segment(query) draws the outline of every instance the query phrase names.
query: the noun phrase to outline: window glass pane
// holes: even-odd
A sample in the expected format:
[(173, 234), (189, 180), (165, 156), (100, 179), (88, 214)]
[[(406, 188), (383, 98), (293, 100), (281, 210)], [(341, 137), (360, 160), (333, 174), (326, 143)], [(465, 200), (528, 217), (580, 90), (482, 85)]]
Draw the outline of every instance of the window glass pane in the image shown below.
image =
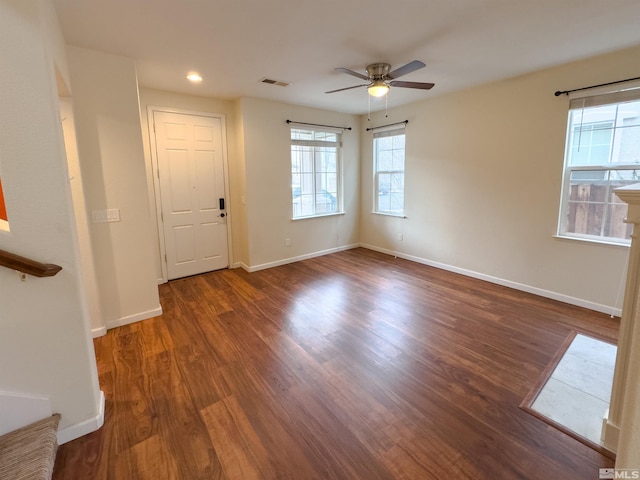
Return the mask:
[(390, 150), (381, 150), (378, 155), (378, 171), (387, 171), (393, 169), (393, 152)]
[(304, 194), (299, 197), (300, 200), (294, 201), (294, 213), (297, 205), (298, 207), (298, 214), (295, 216), (308, 216), (314, 214), (314, 197), (315, 196), (311, 195)]
[(405, 136), (403, 133), (402, 135), (398, 135), (391, 137), (393, 141), (392, 145), (394, 150), (395, 149), (400, 149), (404, 151), (405, 147)]
[(401, 173), (394, 173), (392, 174), (391, 175), (391, 189), (390, 187), (391, 192), (400, 193), (404, 192), (404, 175)]
[(404, 197), (402, 193), (398, 193), (394, 192), (389, 195), (389, 203), (388, 212), (399, 213), (403, 212), (404, 206)]
[(392, 170), (404, 170), (404, 164), (405, 154), (404, 149), (400, 150), (393, 150), (392, 155)]
[(325, 177), (325, 184), (324, 182), (323, 188), (329, 192), (335, 195), (337, 195), (338, 189), (337, 174), (335, 173), (327, 173)]
[(573, 133), (571, 139), (571, 147), (569, 165), (603, 165), (609, 163), (609, 154), (611, 149), (613, 134), (613, 123), (593, 123), (589, 124), (578, 124), (573, 127)]
[(378, 177), (378, 195), (384, 195), (388, 194), (391, 190), (391, 174), (384, 173), (380, 173)]
[(389, 212), (391, 210), (390, 195), (387, 190), (387, 193), (382, 193), (378, 195), (378, 206), (377, 211), (385, 212)]
[(301, 194), (313, 194), (314, 188), (314, 173), (305, 173), (300, 175), (300, 181), (301, 179), (300, 186)]
[(570, 149), (567, 165), (604, 165), (612, 163), (619, 164), (640, 164), (640, 101), (619, 104), (573, 109), (570, 115), (570, 137), (569, 141)]
[(394, 137), (389, 136), (387, 137), (381, 137), (376, 139), (376, 140), (378, 144), (378, 150), (381, 151), (385, 150), (389, 150), (392, 148), (393, 144), (393, 139)]
[[(339, 163), (340, 133), (317, 131), (310, 129), (291, 129), (291, 170), (293, 218), (302, 217), (338, 212), (340, 207), (339, 194)], [(322, 142), (331, 142), (326, 145)]]
[(614, 138), (614, 144), (612, 158), (612, 162), (618, 164), (640, 164), (640, 117), (626, 119), (623, 125), (624, 128), (620, 128), (615, 131)]
[(613, 192), (614, 188), (637, 183), (640, 170), (600, 170), (598, 171), (574, 171), (570, 173), (568, 203), (563, 233), (618, 239), (630, 239), (631, 225), (626, 224), (623, 220), (626, 215), (627, 205), (621, 202)]
[(405, 133), (392, 133), (384, 136), (374, 137), (374, 150), (375, 196), (375, 208), (377, 212), (402, 215), (404, 208), (404, 179), (405, 157)]

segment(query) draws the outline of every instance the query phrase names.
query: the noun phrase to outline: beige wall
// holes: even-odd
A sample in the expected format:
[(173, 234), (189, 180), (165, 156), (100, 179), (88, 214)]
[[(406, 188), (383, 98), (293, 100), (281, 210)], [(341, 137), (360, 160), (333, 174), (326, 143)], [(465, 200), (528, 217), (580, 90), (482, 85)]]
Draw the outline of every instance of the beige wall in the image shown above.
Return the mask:
[(554, 91), (574, 88), (636, 76), (640, 48), (635, 48), (423, 101), (392, 110), (387, 120), (378, 114), (373, 117), (373, 125), (408, 119), (406, 157), (406, 220), (372, 214), (372, 139), (370, 134), (362, 134), (362, 194), (361, 243), (462, 271), (556, 298), (610, 312), (612, 307), (620, 307), (622, 300), (621, 286), (628, 252), (628, 247), (610, 246), (554, 238), (557, 224), (562, 178), (568, 98), (553, 96)]
[(134, 62), (127, 58), (69, 46), (68, 56), (78, 148), (88, 215), (96, 210), (120, 209), (120, 221), (111, 223), (89, 223), (103, 320), (108, 328), (155, 316), (161, 312), (158, 295), (153, 254), (155, 242), (151, 227), (151, 212), (149, 206), (139, 110), (136, 72)]
[[(259, 268), (328, 250), (358, 243), (359, 175), (359, 133), (357, 127), (359, 120), (357, 116), (249, 98), (242, 98), (239, 107), (243, 127), (244, 161), (246, 169), (246, 199), (248, 234), (248, 259), (250, 268)], [(341, 126), (351, 126), (353, 130), (344, 133), (342, 155), (345, 215), (332, 216), (291, 221), (291, 188), (290, 126), (285, 123), (287, 119), (302, 122)], [(285, 246), (285, 238), (291, 239), (291, 246)]]
[(0, 267), (0, 391), (50, 398), (53, 410), (62, 414), (61, 427), (65, 432), (80, 424), (90, 423), (100, 417), (100, 394), (88, 316), (81, 291), (81, 270), (58, 106), (54, 69), (65, 70), (64, 51), (51, 35), (57, 21), (50, 3), (36, 0), (0, 0), (0, 157), (6, 201), (11, 215), (10, 232), (0, 231), (0, 249), (64, 267), (60, 273), (50, 278), (27, 277), (24, 282), (11, 270)]

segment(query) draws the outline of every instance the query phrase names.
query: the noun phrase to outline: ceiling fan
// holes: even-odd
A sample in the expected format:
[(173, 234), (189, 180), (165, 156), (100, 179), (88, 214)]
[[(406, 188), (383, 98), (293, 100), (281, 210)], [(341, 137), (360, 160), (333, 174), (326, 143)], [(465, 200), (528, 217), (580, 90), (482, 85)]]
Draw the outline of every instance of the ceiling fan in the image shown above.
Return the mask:
[(392, 71), (389, 71), (391, 67), (388, 63), (374, 63), (366, 67), (367, 75), (345, 68), (336, 68), (336, 70), (353, 76), (368, 81), (368, 83), (324, 92), (328, 94), (360, 87), (367, 87), (368, 94), (375, 97), (381, 97), (387, 94), (391, 86), (398, 87), (428, 90), (434, 86), (434, 83), (415, 82), (399, 81), (395, 79), (413, 72), (426, 66), (422, 61), (415, 60), (407, 64)]

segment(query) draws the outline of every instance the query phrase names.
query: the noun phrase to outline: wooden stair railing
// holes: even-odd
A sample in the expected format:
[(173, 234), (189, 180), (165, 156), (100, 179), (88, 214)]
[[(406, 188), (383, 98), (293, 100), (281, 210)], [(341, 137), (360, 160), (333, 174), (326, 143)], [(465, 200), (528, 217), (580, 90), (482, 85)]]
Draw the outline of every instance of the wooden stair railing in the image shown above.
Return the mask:
[(50, 277), (55, 275), (63, 268), (54, 264), (47, 264), (39, 262), (1, 250), (0, 251), (0, 266), (6, 267), (27, 274), (38, 277)]

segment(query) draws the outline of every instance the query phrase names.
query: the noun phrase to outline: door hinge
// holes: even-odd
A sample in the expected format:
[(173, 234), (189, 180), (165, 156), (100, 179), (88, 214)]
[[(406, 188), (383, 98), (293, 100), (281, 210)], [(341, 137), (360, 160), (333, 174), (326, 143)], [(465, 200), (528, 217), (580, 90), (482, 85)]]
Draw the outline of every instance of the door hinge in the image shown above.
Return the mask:
[(161, 221), (162, 222), (164, 221), (163, 214), (162, 210), (160, 213)]
[(168, 262), (166, 253), (164, 256), (165, 262), (166, 264)]

